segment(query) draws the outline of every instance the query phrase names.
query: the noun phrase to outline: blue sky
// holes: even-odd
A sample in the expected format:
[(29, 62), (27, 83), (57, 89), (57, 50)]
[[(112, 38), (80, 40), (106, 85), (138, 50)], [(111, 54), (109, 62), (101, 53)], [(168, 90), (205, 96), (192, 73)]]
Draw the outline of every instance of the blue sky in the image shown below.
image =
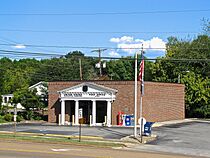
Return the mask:
[[(130, 47), (139, 48), (143, 42), (145, 47), (156, 48), (154, 47), (163, 48), (168, 36), (175, 36), (179, 38), (187, 39), (196, 37), (196, 35), (202, 32), (202, 23), (201, 19), (210, 17), (210, 11), (190, 12), (183, 12), (153, 13), (156, 11), (169, 11), (192, 10), (206, 10), (210, 9), (210, 0), (178, 0), (174, 1), (164, 0), (106, 0), (102, 1), (96, 0), (79, 0), (75, 1), (71, 0), (20, 0), (16, 1), (12, 0), (0, 0), (0, 19), (1, 23), (0, 28), (0, 44), (13, 44), (18, 46), (0, 46), (4, 50), (26, 51), (46, 53), (65, 54), (70, 51), (75, 50), (80, 50), (87, 55), (96, 56), (98, 54), (90, 51), (93, 49), (51, 48), (38, 48), (23, 46), (27, 44), (38, 45), (62, 45), (84, 47), (111, 47), (120, 48), (122, 49), (110, 49), (104, 52), (102, 56), (122, 56), (133, 55), (134, 50), (131, 51), (121, 48)], [(164, 55), (164, 49), (155, 49), (147, 51), (146, 56), (152, 58), (162, 55)], [(101, 13), (113, 13), (130, 12), (141, 12), (138, 14), (130, 14), (106, 15), (102, 14), (90, 15), (85, 15), (83, 14)], [(81, 14), (83, 15), (14, 15), (16, 14)], [(62, 33), (54, 32), (43, 32), (46, 31), (62, 31)], [(104, 32), (102, 33), (86, 33), (88, 32)], [(73, 32), (84, 32), (82, 33), (71, 33)], [(146, 12), (154, 12), (152, 13), (144, 13)], [(132, 32), (140, 32), (138, 33), (130, 33)], [(44, 31), (42, 32), (35, 32), (37, 31)], [(180, 31), (186, 33), (179, 33)]]

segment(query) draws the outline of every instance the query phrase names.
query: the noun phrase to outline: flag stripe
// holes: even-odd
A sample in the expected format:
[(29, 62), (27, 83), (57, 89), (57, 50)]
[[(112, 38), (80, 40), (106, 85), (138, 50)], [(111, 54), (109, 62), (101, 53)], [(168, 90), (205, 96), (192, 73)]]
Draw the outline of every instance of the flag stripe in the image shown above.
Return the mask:
[(144, 69), (144, 59), (142, 59), (142, 60), (139, 67), (139, 74), (138, 79), (139, 81), (143, 81), (143, 77)]

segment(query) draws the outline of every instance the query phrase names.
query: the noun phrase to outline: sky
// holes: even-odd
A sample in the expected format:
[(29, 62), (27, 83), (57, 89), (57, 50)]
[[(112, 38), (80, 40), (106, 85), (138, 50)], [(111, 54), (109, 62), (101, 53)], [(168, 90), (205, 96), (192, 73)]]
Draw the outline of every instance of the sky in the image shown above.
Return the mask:
[[(21, 56), (22, 58), (29, 57), (31, 52), (40, 53), (37, 57), (42, 58), (53, 54), (60, 55), (64, 55), (71, 51), (78, 50), (82, 51), (86, 56), (97, 56), (97, 52), (91, 52), (95, 49), (106, 47), (109, 48), (102, 53), (102, 56), (120, 57), (125, 56), (132, 56), (137, 51), (141, 50), (142, 44), (148, 58), (154, 58), (165, 55), (165, 46), (168, 37), (173, 36), (183, 39), (192, 39), (202, 32), (202, 18), (209, 19), (210, 15), (210, 0), (121, 0), (105, 0), (103, 1), (95, 0), (19, 0), (0, 0), (0, 57), (8, 55), (12, 58), (19, 58), (17, 54), (4, 51), (12, 51), (29, 52)], [(52, 47), (34, 47), (34, 45), (45, 46), (54, 46)], [(59, 46), (69, 46), (62, 48)], [(128, 48), (136, 48), (134, 49), (126, 49)]]

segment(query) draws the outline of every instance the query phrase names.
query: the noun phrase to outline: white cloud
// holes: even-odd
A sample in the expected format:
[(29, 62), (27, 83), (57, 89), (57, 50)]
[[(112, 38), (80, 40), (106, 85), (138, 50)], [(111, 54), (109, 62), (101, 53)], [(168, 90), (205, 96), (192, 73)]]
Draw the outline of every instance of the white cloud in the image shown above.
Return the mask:
[(11, 46), (16, 49), (25, 49), (26, 47), (26, 46), (22, 44), (18, 44), (14, 46)]
[(120, 54), (114, 51), (112, 51), (108, 54), (112, 57), (119, 57), (120, 55)]
[[(124, 37), (116, 38), (112, 38), (111, 37), (110, 42), (117, 43), (117, 47), (124, 51), (124, 52), (128, 52), (129, 54), (133, 54), (138, 48), (141, 49), (143, 43), (143, 48), (144, 50), (157, 51), (165, 52), (166, 44), (163, 40), (157, 37), (153, 37), (152, 39), (148, 40), (138, 39), (134, 39), (134, 37), (128, 36), (122, 36)], [(135, 48), (133, 49), (128, 49), (130, 48)]]
[(119, 43), (130, 43), (134, 41), (134, 38), (130, 36), (124, 36), (120, 38), (112, 38), (111, 37), (110, 42)]

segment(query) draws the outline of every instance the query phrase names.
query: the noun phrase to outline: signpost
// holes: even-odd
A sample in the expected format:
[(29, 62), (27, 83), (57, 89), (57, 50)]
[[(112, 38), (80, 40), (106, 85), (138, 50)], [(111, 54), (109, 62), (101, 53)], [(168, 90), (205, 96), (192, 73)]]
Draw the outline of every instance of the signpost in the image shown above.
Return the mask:
[(16, 135), (16, 128), (17, 114), (17, 109), (15, 105), (14, 110), (14, 135)]
[(79, 125), (80, 123), (79, 128), (79, 143), (81, 140), (81, 126), (83, 118), (83, 109), (81, 107), (79, 110), (79, 116), (78, 114), (79, 118)]
[(140, 130), (141, 144), (142, 142), (143, 136), (144, 126), (146, 123), (146, 119), (144, 117), (140, 117), (138, 120), (139, 125), (140, 129)]

